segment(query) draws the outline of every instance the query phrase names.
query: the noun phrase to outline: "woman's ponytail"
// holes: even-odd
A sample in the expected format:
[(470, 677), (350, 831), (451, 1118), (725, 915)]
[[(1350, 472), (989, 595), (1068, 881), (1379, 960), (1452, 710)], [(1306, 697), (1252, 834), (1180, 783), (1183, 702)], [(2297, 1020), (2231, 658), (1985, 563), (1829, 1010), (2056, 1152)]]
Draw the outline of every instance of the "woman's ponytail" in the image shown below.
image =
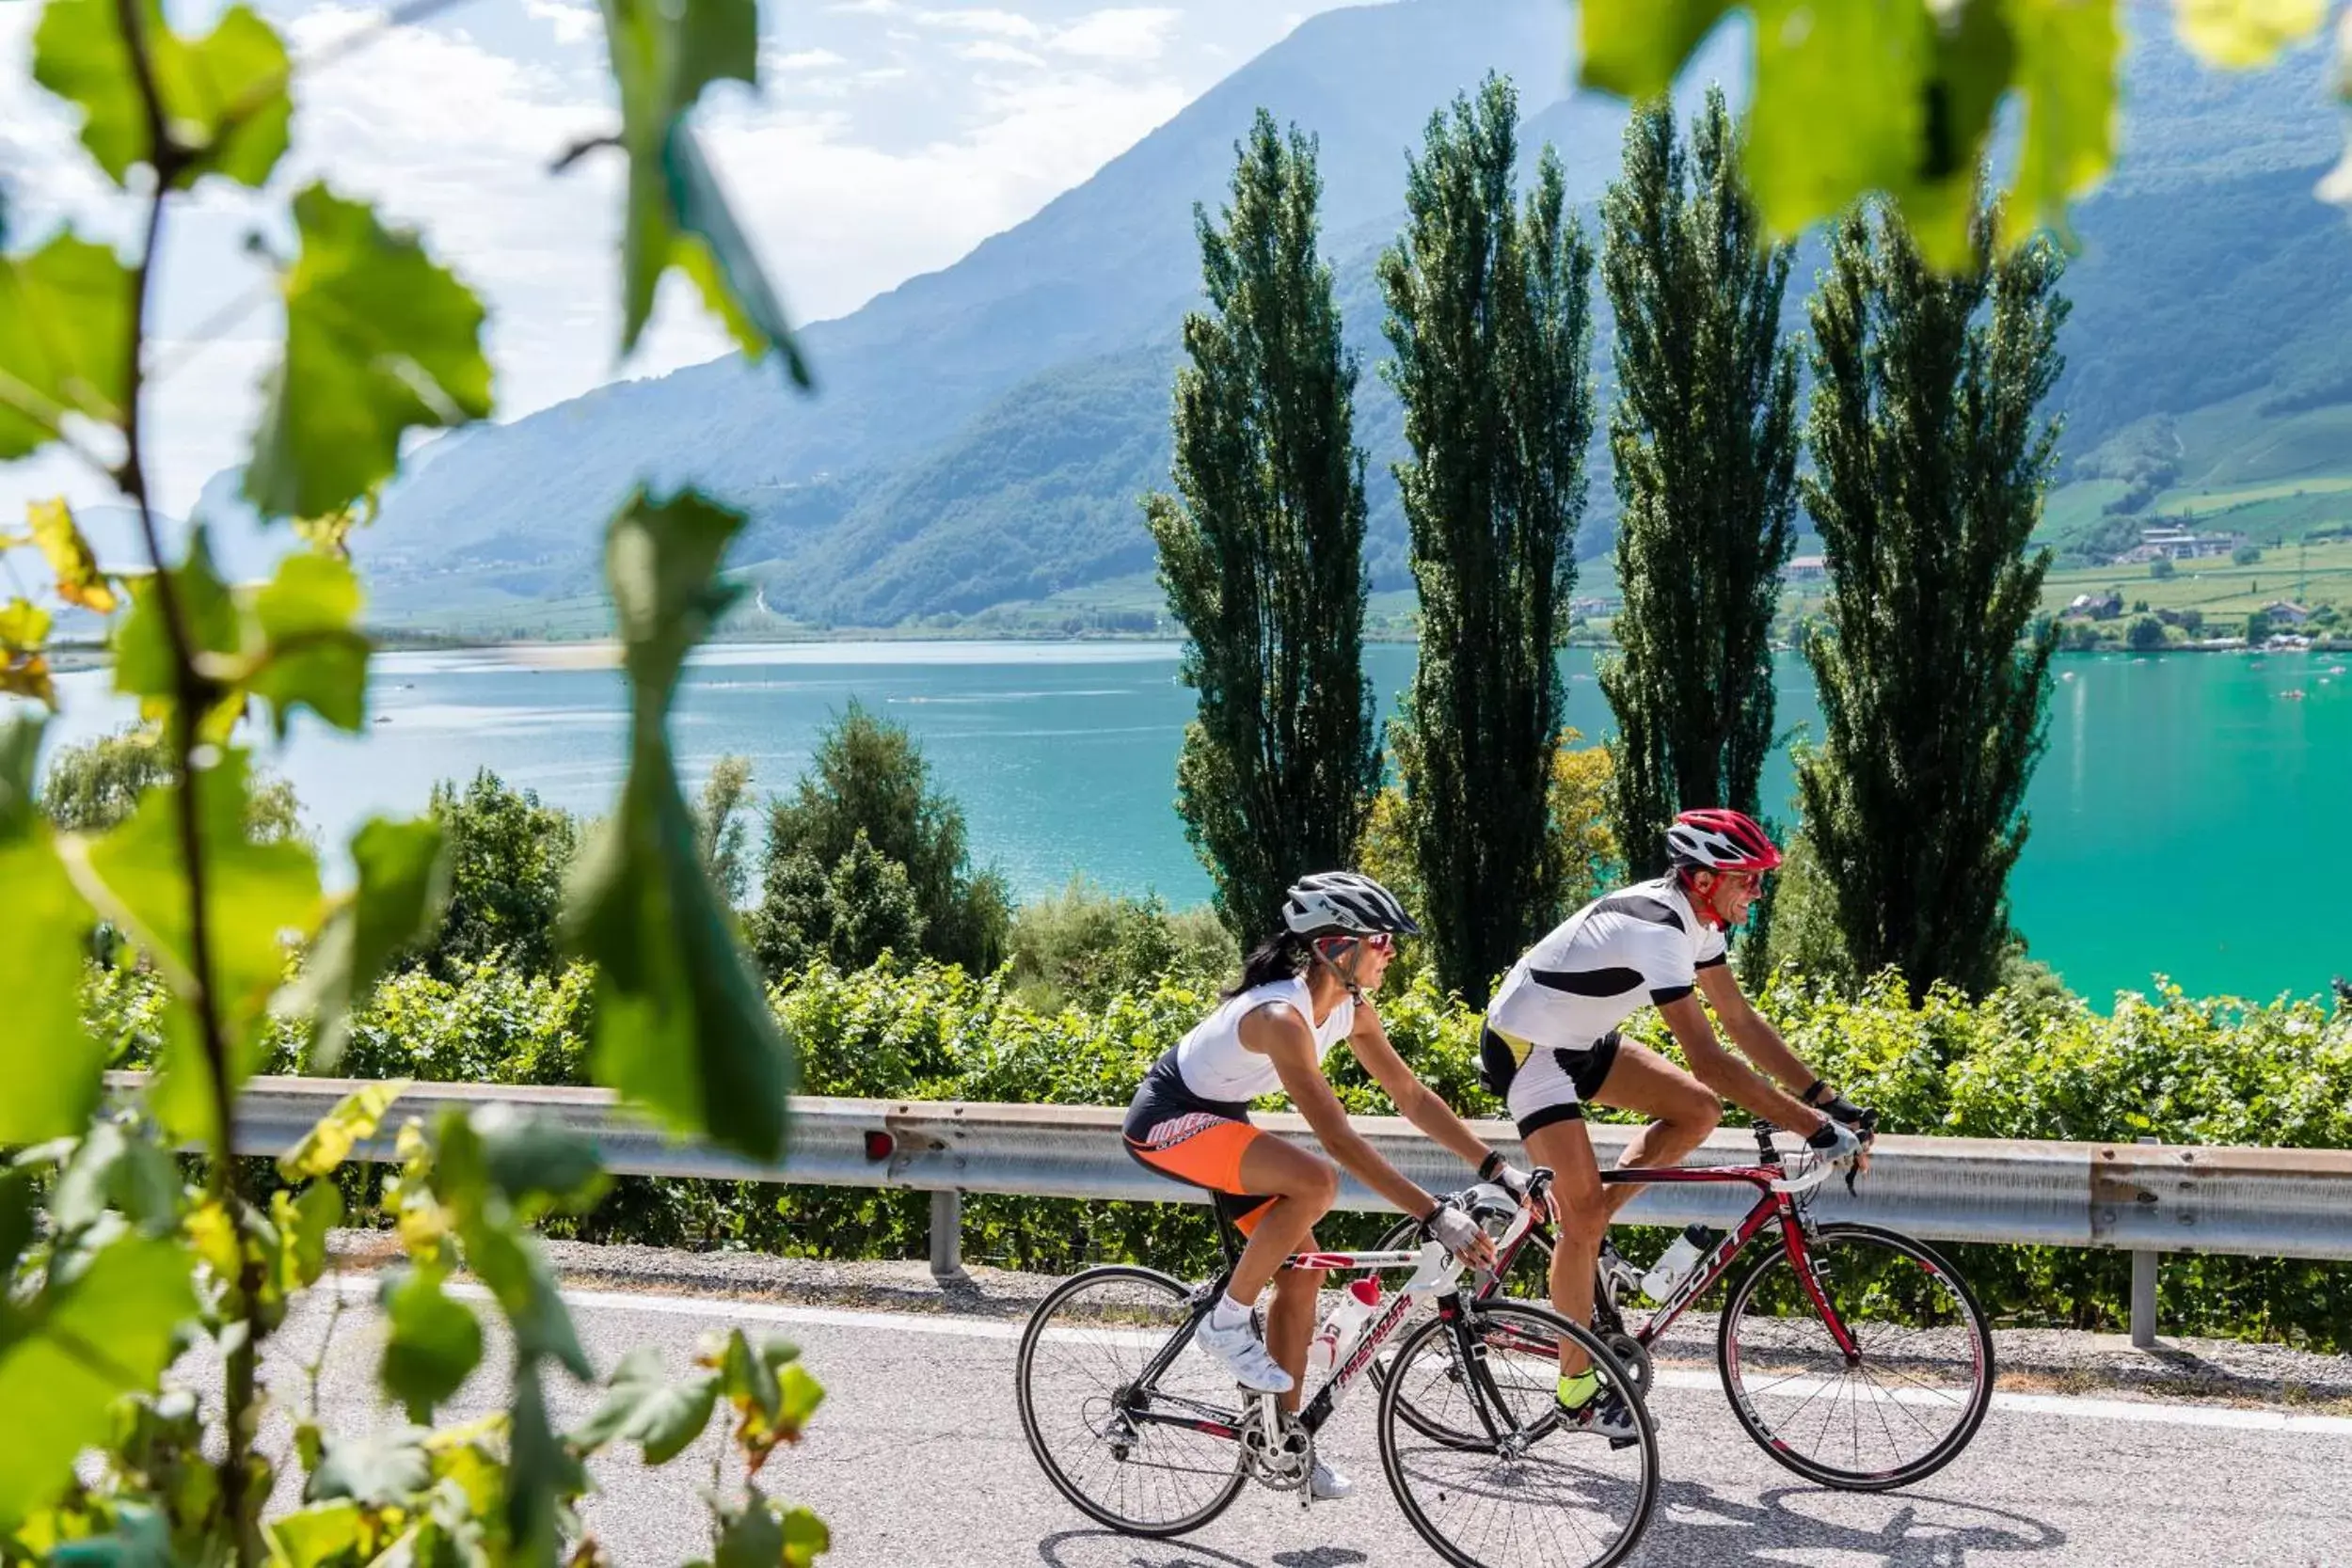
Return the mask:
[(1311, 951), (1307, 939), (1285, 928), (1259, 942), (1244, 958), (1240, 980), (1222, 994), (1229, 999), (1249, 990), (1274, 982), (1296, 978), (1305, 969)]

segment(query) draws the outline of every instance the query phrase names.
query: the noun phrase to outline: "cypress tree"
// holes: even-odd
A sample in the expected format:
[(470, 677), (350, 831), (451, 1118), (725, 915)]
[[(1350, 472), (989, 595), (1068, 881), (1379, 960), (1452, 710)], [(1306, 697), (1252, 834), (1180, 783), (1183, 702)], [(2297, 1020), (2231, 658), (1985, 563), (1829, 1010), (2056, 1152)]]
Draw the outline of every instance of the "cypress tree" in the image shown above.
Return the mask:
[(1995, 260), (1993, 214), (1978, 214), (1973, 269), (1948, 277), (1931, 272), (1896, 217), (1883, 210), (1851, 213), (1838, 226), (1821, 289), (1810, 304), (1815, 385), (1807, 418), (1815, 470), (1804, 480), (1804, 500), (1827, 546), (1827, 623), (1804, 643), (1819, 685), (1825, 733), (1798, 778), (1806, 831), (1833, 894), (1837, 924), (1858, 974), (1896, 967), (1919, 999), (1939, 980), (1979, 995), (1994, 985), (2009, 935), (2005, 881), (2028, 831), (2021, 801), (2045, 739), (2052, 629), (2031, 626), (2049, 553), (2025, 554), (2051, 471), (2058, 425), (2036, 412), (2062, 368), (2055, 341), (2069, 307), (2056, 290), (2062, 264), (2053, 245), (2037, 239)]
[(1619, 389), (1608, 433), (1621, 513), (1615, 556), (1623, 608), (1614, 625), (1620, 655), (1602, 663), (1598, 677), (1618, 726), (1611, 802), (1613, 826), (1629, 868), (1642, 877), (1664, 870), (1662, 831), (1677, 810), (1723, 805), (1758, 816), (1758, 780), (1772, 741), (1774, 707), (1770, 630), (1794, 535), (1797, 353), (1778, 330), (1790, 254), (1767, 240), (1740, 178), (1738, 141), (1721, 91), (1710, 91), (1684, 149), (1664, 99), (1635, 112), (1625, 135), (1624, 173), (1604, 197), (1602, 274), (1616, 323), (1615, 365)]
[(1365, 606), (1363, 457), (1352, 439), (1357, 358), (1343, 347), (1330, 269), (1319, 256), (1317, 143), (1293, 127), (1286, 138), (1263, 108), (1243, 145), (1221, 225), (1195, 207), (1208, 310), (1187, 315), (1174, 396), (1174, 495), (1155, 494), (1145, 501), (1168, 604), (1188, 633), (1182, 673), (1200, 696), (1178, 762), (1178, 812), (1215, 884), (1216, 908), (1228, 927), (1247, 942), (1272, 927), (1288, 884), (1306, 872), (1345, 866), (1354, 857), (1381, 772), (1372, 692), (1361, 661)]
[(1489, 75), (1477, 95), (1431, 117), (1422, 151), (1408, 162), (1406, 229), (1378, 264), (1394, 358), (1386, 368), (1401, 399), (1411, 460), (1396, 465), (1421, 605), (1420, 660), (1391, 736), (1406, 789), (1405, 832), (1424, 893), (1434, 967), (1440, 983), (1476, 1004), (1557, 908), (1562, 860), (1548, 844), (1548, 794), (1565, 705), (1555, 652), (1574, 576), (1572, 544), (1584, 503), (1584, 460), (1594, 418), (1589, 374), (1591, 246), (1565, 214), (1561, 164), (1547, 147), (1523, 205), (1514, 200), (1518, 102), (1508, 80)]

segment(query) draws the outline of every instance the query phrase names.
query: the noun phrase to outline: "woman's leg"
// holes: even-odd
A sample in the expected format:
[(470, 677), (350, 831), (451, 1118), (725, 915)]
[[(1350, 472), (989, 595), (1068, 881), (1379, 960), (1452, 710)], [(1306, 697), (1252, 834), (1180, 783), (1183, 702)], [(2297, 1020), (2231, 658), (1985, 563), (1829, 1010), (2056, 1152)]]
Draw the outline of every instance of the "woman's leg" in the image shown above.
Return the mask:
[(1329, 1211), (1338, 1195), (1338, 1170), (1327, 1161), (1267, 1133), (1250, 1140), (1240, 1160), (1239, 1181), (1248, 1194), (1270, 1195), (1273, 1199), (1251, 1215), (1248, 1241), (1228, 1290), (1232, 1300), (1251, 1304), (1270, 1282), (1277, 1288), (1267, 1319), (1267, 1350), (1295, 1382), (1284, 1406), (1295, 1410), (1315, 1322), (1316, 1293), (1324, 1278), (1320, 1271), (1282, 1271), (1283, 1259), (1306, 1246), (1315, 1222)]
[[(1722, 1115), (1721, 1100), (1690, 1073), (1645, 1047), (1623, 1040), (1602, 1084), (1588, 1097), (1592, 1101), (1629, 1110), (1653, 1118), (1628, 1146), (1619, 1163), (1623, 1166), (1665, 1166), (1679, 1164), (1718, 1126)], [(1612, 1217), (1640, 1192), (1639, 1184), (1624, 1183), (1606, 1193), (1604, 1214)]]
[[(1316, 1327), (1319, 1291), (1327, 1276), (1324, 1270), (1281, 1269), (1274, 1277), (1272, 1301), (1266, 1315), (1266, 1340), (1269, 1353), (1295, 1382), (1292, 1390), (1279, 1397), (1281, 1409), (1295, 1413), (1299, 1407), (1304, 1386), (1307, 1354)], [(1311, 1229), (1295, 1250), (1316, 1250)]]
[[(1550, 1297), (1555, 1309), (1578, 1323), (1590, 1326), (1594, 1308), (1594, 1288), (1601, 1241), (1609, 1220), (1602, 1181), (1583, 1120), (1579, 1117), (1550, 1121), (1521, 1135), (1531, 1162), (1554, 1171), (1552, 1193), (1558, 1226), (1549, 1275)], [(1586, 1370), (1590, 1360), (1573, 1341), (1561, 1340), (1561, 1376), (1574, 1377)]]

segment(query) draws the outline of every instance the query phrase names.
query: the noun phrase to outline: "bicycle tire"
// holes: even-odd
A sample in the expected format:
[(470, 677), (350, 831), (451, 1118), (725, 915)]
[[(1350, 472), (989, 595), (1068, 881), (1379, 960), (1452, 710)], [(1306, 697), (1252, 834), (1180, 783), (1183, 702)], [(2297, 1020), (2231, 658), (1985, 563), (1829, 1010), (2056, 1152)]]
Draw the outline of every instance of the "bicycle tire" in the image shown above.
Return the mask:
[[(1809, 1481), (1847, 1491), (1883, 1491), (1913, 1483), (1939, 1471), (1966, 1448), (1987, 1413), (1996, 1375), (1993, 1338), (1983, 1313), (1963, 1277), (1935, 1250), (1891, 1230), (1855, 1223), (1820, 1226), (1807, 1237), (1807, 1249), (1819, 1264), (1833, 1264), (1841, 1249), (1856, 1254), (1872, 1247), (1912, 1263), (1949, 1297), (1950, 1324), (1901, 1330), (1914, 1336), (1940, 1330), (1964, 1346), (1973, 1366), (1965, 1394), (1953, 1402), (1947, 1391), (1898, 1369), (1893, 1375), (1915, 1386), (1906, 1389), (1884, 1387), (1867, 1368), (1866, 1335), (1874, 1320), (1868, 1308), (1837, 1307), (1863, 1355), (1851, 1362), (1838, 1353), (1796, 1276), (1785, 1240), (1775, 1240), (1730, 1291), (1718, 1326), (1718, 1371), (1740, 1428), (1779, 1464)], [(1823, 1369), (1809, 1385), (1803, 1370), (1785, 1373), (1772, 1385), (1749, 1387), (1746, 1368), (1774, 1352), (1740, 1345), (1743, 1323), (1761, 1322), (1766, 1315), (1749, 1312), (1759, 1292), (1781, 1281), (1785, 1300), (1803, 1302), (1820, 1336), (1820, 1342), (1777, 1353), (1786, 1358), (1807, 1354)], [(1854, 1388), (1850, 1449), (1856, 1463), (1838, 1465), (1798, 1451), (1789, 1438), (1802, 1433), (1804, 1410), (1823, 1396), (1858, 1379), (1870, 1385), (1868, 1396)], [(1932, 1431), (1914, 1407), (1941, 1411), (1950, 1402), (1951, 1426), (1915, 1458), (1871, 1469), (1861, 1466), (1861, 1450), (1868, 1436), (1859, 1415), (1866, 1402), (1880, 1421), (1889, 1450), (1899, 1446), (1896, 1433), (1908, 1430), (1888, 1419), (1890, 1409), (1924, 1431)], [(1778, 1392), (1793, 1383), (1782, 1399), (1803, 1398), (1799, 1406), (1775, 1423), (1758, 1408), (1757, 1394)], [(1834, 1396), (1823, 1418), (1822, 1433), (1826, 1440), (1840, 1404)], [(1796, 1312), (1772, 1321), (1794, 1321)]]
[[(1025, 1329), (1016, 1357), (1015, 1392), (1024, 1433), (1033, 1454), (1056, 1489), (1089, 1518), (1125, 1534), (1159, 1539), (1184, 1534), (1208, 1524), (1230, 1506), (1248, 1480), (1240, 1443), (1194, 1433), (1201, 1444), (1224, 1442), (1230, 1452), (1230, 1472), (1210, 1487), (1203, 1502), (1166, 1517), (1144, 1517), (1099, 1497), (1073, 1474), (1048, 1439), (1037, 1385), (1039, 1354), (1058, 1310), (1089, 1291), (1120, 1282), (1134, 1287), (1139, 1301), (1157, 1299), (1167, 1307), (1174, 1333), (1190, 1312), (1192, 1290), (1170, 1275), (1131, 1265), (1109, 1265), (1084, 1271), (1064, 1281), (1040, 1302)], [(1089, 1429), (1119, 1466), (1128, 1465), (1128, 1454), (1118, 1451), (1116, 1440), (1092, 1428), (1082, 1402), (1080, 1427)], [(1134, 1370), (1138, 1376), (1159, 1344), (1147, 1329), (1134, 1334), (1140, 1343)], [(1098, 1402), (1107, 1407), (1123, 1389), (1098, 1389)]]
[[(1385, 1476), (1401, 1509), (1426, 1544), (1455, 1568), (1573, 1568), (1574, 1559), (1552, 1550), (1574, 1501), (1629, 1486), (1627, 1479), (1608, 1477), (1600, 1465), (1632, 1470), (1626, 1521), (1582, 1557), (1584, 1568), (1612, 1568), (1637, 1548), (1656, 1507), (1661, 1473), (1654, 1424), (1629, 1373), (1590, 1332), (1545, 1307), (1504, 1298), (1461, 1304), (1457, 1319), (1439, 1315), (1410, 1330), (1397, 1351), (1377, 1410), (1377, 1435)], [(1450, 1491), (1467, 1497), (1499, 1498), (1504, 1486), (1555, 1513), (1549, 1531), (1521, 1524), (1482, 1531), (1476, 1553), (1431, 1514), (1407, 1469), (1415, 1466), (1400, 1437), (1400, 1429), (1420, 1430), (1403, 1412), (1418, 1362), (1435, 1342), (1438, 1354), (1461, 1362), (1463, 1336), (1474, 1333), (1489, 1348), (1503, 1324), (1515, 1324), (1502, 1342), (1536, 1361), (1524, 1381), (1514, 1379), (1532, 1413), (1511, 1416), (1488, 1350), (1470, 1377), (1446, 1376), (1472, 1390), (1468, 1397), (1504, 1414), (1512, 1433), (1536, 1434), (1523, 1453), (1504, 1454), (1491, 1438), (1472, 1447), (1423, 1432), (1439, 1454), (1491, 1454), (1496, 1465), (1530, 1473), (1477, 1484), (1457, 1481)], [(1602, 1438), (1550, 1427), (1559, 1338), (1565, 1334), (1581, 1345), (1605, 1383), (1619, 1391), (1635, 1419), (1640, 1435), (1627, 1450), (1612, 1449)], [(1468, 1430), (1468, 1421), (1442, 1425), (1449, 1434)], [(1449, 1489), (1441, 1483), (1428, 1488), (1447, 1501)], [(1590, 1456), (1597, 1464), (1580, 1466), (1578, 1457)], [(1486, 1542), (1510, 1556), (1493, 1556)]]
[[(1454, 1431), (1423, 1411), (1406, 1395), (1400, 1402), (1400, 1417), (1429, 1440), (1467, 1449), (1477, 1447), (1481, 1439), (1473, 1434)], [(1543, 1267), (1535, 1272), (1538, 1295), (1505, 1298), (1546, 1307), (1549, 1305), (1541, 1292), (1548, 1290), (1550, 1247), (1541, 1236), (1529, 1235), (1515, 1264), (1532, 1256), (1539, 1259)], [(1380, 1240), (1377, 1250), (1406, 1250), (1419, 1243), (1419, 1223), (1406, 1219)], [(1390, 1368), (1395, 1353), (1390, 1351), (1377, 1358), (1368, 1370), (1375, 1389), (1386, 1390)], [(1526, 1273), (1525, 1268), (1514, 1267), (1512, 1275)]]

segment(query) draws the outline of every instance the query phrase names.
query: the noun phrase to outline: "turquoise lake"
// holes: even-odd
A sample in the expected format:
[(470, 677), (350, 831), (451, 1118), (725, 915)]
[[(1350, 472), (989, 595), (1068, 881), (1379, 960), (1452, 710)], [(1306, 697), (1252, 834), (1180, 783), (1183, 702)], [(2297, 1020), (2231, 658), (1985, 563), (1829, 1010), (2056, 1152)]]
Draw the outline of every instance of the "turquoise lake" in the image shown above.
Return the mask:
[[(2341, 654), (2061, 657), (2051, 706), (2050, 742), (2028, 796), (2032, 833), (2011, 884), (2012, 915), (2037, 955), (2096, 1000), (2165, 973), (2193, 993), (2320, 993), (2332, 974), (2352, 972), (2352, 917), (2332, 907), (2335, 860), (2352, 807), (2352, 681)], [(807, 760), (818, 730), (853, 696), (912, 728), (942, 785), (963, 805), (976, 859), (998, 864), (1024, 896), (1056, 889), (1079, 874), (1110, 890), (1158, 893), (1178, 905), (1205, 898), (1208, 885), (1172, 809), (1174, 754), (1192, 707), (1172, 643), (911, 643), (723, 646), (699, 654), (684, 684), (675, 723), (675, 749), (694, 782), (723, 753), (749, 755), (761, 791), (786, 788)], [(305, 721), (265, 757), (291, 779), (325, 843), (339, 844), (370, 813), (418, 810), (436, 780), (488, 768), (552, 802), (590, 814), (607, 810), (621, 779), (626, 721), (616, 671), (532, 664), (496, 651), (387, 655), (377, 660), (368, 734), (347, 737)], [(97, 671), (61, 680), (67, 711), (53, 738), (84, 737), (128, 716)], [(1594, 738), (1610, 728), (1586, 650), (1565, 653), (1570, 722)], [(1808, 674), (1793, 655), (1780, 663), (1780, 727), (1818, 725)], [(1412, 667), (1412, 647), (1379, 643), (1366, 657), (1385, 710)], [(1767, 806), (1783, 807), (1792, 788), (1785, 754), (1766, 776)]]

